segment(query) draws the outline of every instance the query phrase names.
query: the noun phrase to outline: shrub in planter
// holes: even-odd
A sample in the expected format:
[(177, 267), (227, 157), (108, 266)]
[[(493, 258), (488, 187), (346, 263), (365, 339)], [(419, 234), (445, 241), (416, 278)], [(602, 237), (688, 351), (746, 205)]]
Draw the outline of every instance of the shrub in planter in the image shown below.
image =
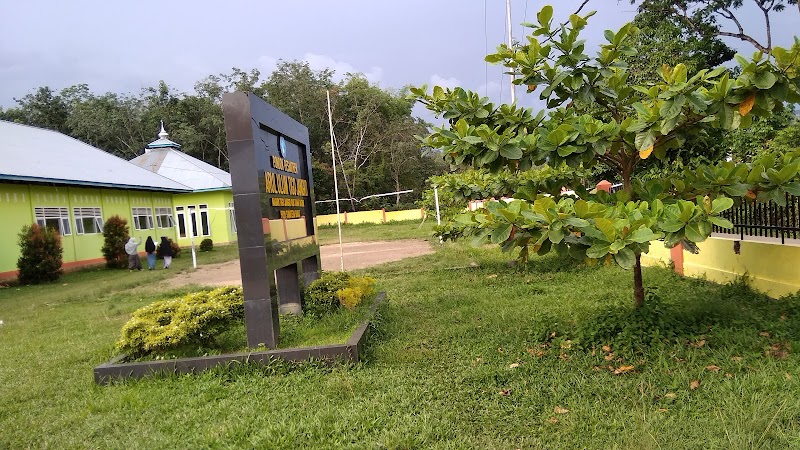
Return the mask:
[(244, 317), (244, 309), (242, 289), (238, 287), (225, 287), (213, 290), (188, 294), (179, 298), (156, 302), (135, 311), (132, 317), (122, 328), (121, 336), (116, 345), (118, 351), (134, 357), (142, 356), (155, 351), (165, 351), (192, 344), (209, 345), (219, 334)]
[[(170, 246), (172, 250), (173, 258), (178, 258), (182, 250), (180, 246), (174, 241), (168, 238), (169, 243), (170, 241)], [(158, 260), (164, 259), (162, 254), (160, 245), (157, 245), (156, 254)]]
[(348, 282), (346, 287), (339, 290), (336, 294), (340, 304), (350, 310), (352, 310), (359, 306), (364, 300), (375, 294), (375, 280), (370, 277), (353, 277)]
[(35, 224), (24, 226), (19, 236), (20, 256), (17, 262), (17, 267), (19, 271), (18, 279), (21, 284), (35, 284), (57, 280), (62, 273), (62, 255), (63, 251), (60, 236), (57, 231)]
[(107, 220), (103, 227), (103, 233), (104, 243), (102, 249), (102, 253), (106, 261), (106, 267), (111, 268), (127, 268), (128, 256), (125, 251), (124, 247), (129, 239), (129, 228), (126, 220), (115, 214)]
[(338, 291), (347, 287), (347, 284), (351, 277), (347, 272), (323, 272), (319, 278), (311, 283), (304, 291), (304, 295), (303, 314), (315, 317), (320, 317), (328, 314), (336, 310), (340, 305), (337, 295)]
[(200, 251), (206, 252), (207, 251), (212, 251), (213, 249), (213, 242), (210, 238), (206, 238), (201, 241), (200, 246)]

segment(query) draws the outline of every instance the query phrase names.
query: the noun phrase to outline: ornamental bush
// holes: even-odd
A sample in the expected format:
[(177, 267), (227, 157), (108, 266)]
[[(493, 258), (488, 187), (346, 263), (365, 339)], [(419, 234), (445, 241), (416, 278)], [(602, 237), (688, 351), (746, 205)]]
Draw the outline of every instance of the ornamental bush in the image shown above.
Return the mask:
[(208, 251), (212, 251), (213, 249), (213, 242), (210, 238), (206, 238), (201, 241), (201, 242), (199, 247), (201, 252), (202, 251), (204, 252)]
[(304, 314), (314, 317), (321, 317), (336, 311), (341, 305), (351, 310), (356, 308), (366, 299), (372, 296), (375, 292), (375, 279), (368, 277), (351, 277), (347, 272), (324, 272), (321, 277), (310, 284), (303, 294), (304, 303), (303, 308)]
[(35, 224), (23, 226), (19, 235), (20, 256), (17, 262), (19, 272), (18, 279), (21, 284), (35, 284), (57, 280), (63, 272), (61, 268), (63, 251), (60, 236), (57, 231)]
[(127, 268), (128, 256), (125, 251), (124, 247), (129, 239), (129, 228), (126, 220), (115, 214), (107, 220), (103, 227), (103, 231), (104, 243), (102, 249), (102, 253), (106, 261), (106, 267), (111, 268)]
[(217, 336), (234, 324), (244, 318), (244, 309), (242, 289), (238, 287), (224, 287), (209, 291), (204, 291), (188, 294), (182, 297), (156, 302), (135, 311), (132, 317), (122, 328), (121, 336), (116, 345), (117, 350), (132, 357), (139, 357), (154, 352), (160, 352), (194, 344), (207, 346), (213, 342)]
[(336, 294), (340, 304), (350, 310), (352, 310), (359, 306), (364, 300), (372, 296), (375, 292), (375, 280), (370, 277), (354, 277), (349, 280), (346, 288), (339, 290)]
[(323, 272), (319, 278), (311, 283), (305, 290), (303, 294), (303, 314), (315, 317), (321, 317), (335, 311), (340, 305), (337, 296), (338, 291), (347, 287), (351, 276), (345, 272)]

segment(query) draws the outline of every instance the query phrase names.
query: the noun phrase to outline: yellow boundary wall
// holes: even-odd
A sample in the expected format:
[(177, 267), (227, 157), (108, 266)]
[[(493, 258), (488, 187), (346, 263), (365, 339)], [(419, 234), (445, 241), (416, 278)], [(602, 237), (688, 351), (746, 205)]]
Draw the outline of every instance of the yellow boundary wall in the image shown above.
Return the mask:
[[(384, 223), (394, 221), (419, 220), (423, 219), (426, 215), (424, 209), (413, 209), (411, 210), (391, 211), (379, 210), (352, 212), (345, 212), (340, 214), (341, 223), (346, 224), (373, 223)], [(328, 214), (326, 215), (318, 215), (316, 218), (318, 226), (337, 224), (337, 214)]]
[[(746, 275), (750, 286), (774, 298), (794, 293), (800, 291), (800, 246), (787, 244), (746, 241), (739, 241), (739, 253), (735, 253), (734, 246), (737, 241), (727, 238), (712, 237), (698, 245), (701, 252), (696, 255), (683, 250), (683, 274), (696, 277), (704, 277), (712, 281), (724, 283)], [(655, 241), (651, 246), (649, 254), (641, 256), (644, 265), (668, 264), (672, 262), (670, 251)]]

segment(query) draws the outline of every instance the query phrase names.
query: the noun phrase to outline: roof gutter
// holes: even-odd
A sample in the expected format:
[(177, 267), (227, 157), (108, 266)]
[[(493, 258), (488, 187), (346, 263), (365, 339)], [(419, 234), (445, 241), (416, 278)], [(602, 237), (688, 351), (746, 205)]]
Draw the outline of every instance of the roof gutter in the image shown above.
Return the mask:
[(129, 185), (110, 183), (95, 182), (78, 180), (72, 180), (14, 175), (0, 174), (0, 180), (19, 181), (47, 184), (55, 184), (74, 185), (98, 187), (155, 191), (185, 193), (194, 192), (191, 188), (187, 187), (183, 188), (174, 188), (139, 185)]

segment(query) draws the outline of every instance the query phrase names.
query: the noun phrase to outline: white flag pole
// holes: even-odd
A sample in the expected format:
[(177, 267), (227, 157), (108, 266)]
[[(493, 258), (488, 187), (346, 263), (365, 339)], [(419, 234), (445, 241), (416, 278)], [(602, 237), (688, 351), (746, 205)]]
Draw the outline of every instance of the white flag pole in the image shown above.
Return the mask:
[(331, 146), (331, 151), (333, 166), (335, 197), (338, 233), (340, 252), (340, 263), (341, 271), (344, 271), (343, 250), (341, 224), (339, 200), (338, 183), (336, 172), (336, 161), (334, 137), (329, 91), (326, 89), (327, 107), (329, 122)]

